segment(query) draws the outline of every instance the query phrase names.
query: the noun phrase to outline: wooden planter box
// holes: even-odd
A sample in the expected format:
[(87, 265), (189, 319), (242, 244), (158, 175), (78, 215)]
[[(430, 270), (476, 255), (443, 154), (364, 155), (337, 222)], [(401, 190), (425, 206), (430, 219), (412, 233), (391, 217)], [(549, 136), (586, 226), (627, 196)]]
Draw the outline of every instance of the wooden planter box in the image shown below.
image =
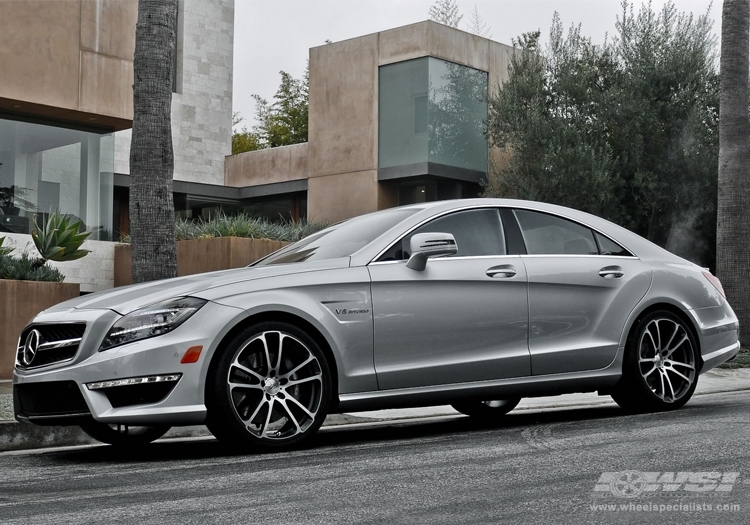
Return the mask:
[[(177, 241), (178, 276), (182, 276), (227, 269), (243, 267), (285, 246), (289, 242), (233, 237), (218, 237), (206, 239), (185, 240)], [(114, 265), (114, 287), (132, 284), (131, 247), (128, 243), (115, 246)]]
[(37, 313), (56, 304), (80, 296), (80, 285), (76, 283), (64, 283), (6, 280), (0, 280), (0, 380), (7, 380), (12, 378), (18, 339), (23, 329)]

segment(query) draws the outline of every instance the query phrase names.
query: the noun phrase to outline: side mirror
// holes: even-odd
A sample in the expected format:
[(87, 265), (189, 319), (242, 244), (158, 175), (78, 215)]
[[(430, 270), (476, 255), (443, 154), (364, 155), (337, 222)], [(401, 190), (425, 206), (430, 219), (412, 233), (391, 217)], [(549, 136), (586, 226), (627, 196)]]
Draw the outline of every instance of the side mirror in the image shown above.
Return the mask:
[(454, 236), (449, 233), (436, 232), (417, 234), (412, 237), (410, 243), (411, 255), (406, 265), (409, 268), (418, 271), (422, 271), (426, 268), (427, 258), (434, 256), (440, 256), (456, 254), (458, 250)]

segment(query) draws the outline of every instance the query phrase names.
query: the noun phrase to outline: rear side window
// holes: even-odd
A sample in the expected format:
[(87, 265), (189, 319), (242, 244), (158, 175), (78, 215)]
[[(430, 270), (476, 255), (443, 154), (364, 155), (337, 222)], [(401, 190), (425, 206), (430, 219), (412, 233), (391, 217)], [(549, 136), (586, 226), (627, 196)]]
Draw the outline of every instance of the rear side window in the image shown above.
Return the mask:
[(518, 222), (526, 248), (528, 254), (562, 254), (585, 255), (627, 256), (633, 256), (627, 250), (610, 239), (586, 227), (572, 221), (543, 213), (524, 210), (512, 210)]
[(599, 253), (593, 231), (574, 222), (548, 214), (523, 210), (513, 210), (519, 224), (526, 248), (528, 254), (561, 254), (584, 255), (598, 255)]
[(500, 215), (498, 210), (494, 208), (459, 211), (433, 220), (419, 227), (395, 244), (382, 257), (378, 261), (397, 260), (407, 260), (410, 255), (410, 241), (413, 236), (420, 233), (441, 232), (453, 234), (459, 251), (452, 257), (494, 255), (503, 255), (507, 254)]
[(632, 256), (632, 254), (624, 248), (618, 244), (606, 237), (602, 235), (595, 231), (595, 236), (600, 249), (600, 254), (610, 256)]

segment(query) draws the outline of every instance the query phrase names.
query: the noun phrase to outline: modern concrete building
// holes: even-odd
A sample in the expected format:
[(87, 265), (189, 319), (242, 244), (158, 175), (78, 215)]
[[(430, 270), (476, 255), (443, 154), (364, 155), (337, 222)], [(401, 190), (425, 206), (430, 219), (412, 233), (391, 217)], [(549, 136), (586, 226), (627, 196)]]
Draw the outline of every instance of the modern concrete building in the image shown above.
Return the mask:
[[(82, 292), (112, 287), (113, 247), (96, 241), (114, 240), (127, 231), (130, 132), (133, 110), (133, 59), (138, 0), (0, 0), (0, 236), (9, 236), (22, 251), (28, 243), (33, 216), (55, 209), (82, 219), (87, 229), (93, 232), (87, 247), (96, 251), (80, 262), (62, 265), (72, 281), (81, 283)], [(206, 188), (223, 188), (225, 156), (231, 153), (232, 84), (234, 0), (179, 0), (172, 118), (175, 153), (175, 199), (178, 212), (188, 216), (194, 203), (210, 207), (218, 206), (215, 198), (205, 203)]]
[(415, 24), (310, 49), (309, 143), (244, 153), (228, 157), (225, 166), (225, 184), (243, 192), (243, 206), (265, 201), (267, 210), (332, 222), (375, 210), (419, 201), (477, 196), (488, 171), (488, 145), (483, 133), (489, 91), (506, 79), (509, 54), (514, 50), (505, 45), (430, 21)]
[[(32, 215), (55, 208), (82, 219), (87, 228), (93, 231), (92, 239), (117, 239), (127, 228), (130, 129), (132, 125), (133, 58), (138, 0), (0, 0), (0, 207), (0, 232), (29, 233)], [(225, 156), (231, 152), (232, 77), (234, 14), (234, 0), (179, 0), (172, 118), (175, 155), (175, 188), (177, 209), (184, 213), (204, 192), (205, 185), (223, 186)]]
[[(489, 92), (507, 78), (509, 46), (428, 21), (310, 49), (309, 143), (231, 155), (234, 0), (179, 0), (176, 67), (172, 111), (175, 163), (174, 184), (176, 212), (183, 217), (204, 217), (219, 209), (242, 210), (268, 217), (304, 217), (331, 222), (379, 209), (418, 201), (476, 196), (488, 171), (488, 147), (483, 132)], [(127, 228), (130, 128), (132, 124), (132, 63), (138, 0), (0, 0), (0, 231), (22, 245), (34, 215), (55, 208), (82, 219), (96, 241), (116, 240)], [(111, 281), (111, 249), (102, 244), (86, 264), (76, 265), (75, 278), (85, 292), (106, 288)]]

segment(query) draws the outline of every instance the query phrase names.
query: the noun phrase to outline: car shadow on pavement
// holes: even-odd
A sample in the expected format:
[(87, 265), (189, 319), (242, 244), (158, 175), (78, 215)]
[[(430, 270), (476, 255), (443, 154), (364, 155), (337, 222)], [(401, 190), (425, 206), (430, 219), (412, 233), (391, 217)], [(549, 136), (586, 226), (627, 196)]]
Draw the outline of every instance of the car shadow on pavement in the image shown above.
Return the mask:
[(719, 407), (694, 405), (685, 407), (678, 411), (653, 414), (629, 414), (614, 406), (564, 408), (542, 411), (520, 410), (501, 417), (493, 421), (479, 421), (473, 418), (458, 415), (427, 418), (379, 421), (375, 420), (371, 423), (325, 427), (306, 442), (305, 446), (291, 451), (260, 453), (250, 450), (235, 450), (211, 437), (161, 440), (143, 447), (123, 449), (105, 445), (58, 449), (40, 453), (40, 458), (53, 463), (112, 463), (161, 462), (254, 456), (261, 458), (275, 458), (293, 455), (308, 455), (334, 447), (358, 446), (369, 443), (400, 443), (415, 439), (453, 436), (458, 439), (470, 438), (477, 433), (509, 431), (520, 435), (523, 431), (533, 431), (534, 427), (561, 424), (569, 425), (581, 423), (593, 429), (606, 427), (605, 420), (613, 418), (658, 418), (662, 421), (675, 418), (692, 418), (705, 409), (714, 411)]

